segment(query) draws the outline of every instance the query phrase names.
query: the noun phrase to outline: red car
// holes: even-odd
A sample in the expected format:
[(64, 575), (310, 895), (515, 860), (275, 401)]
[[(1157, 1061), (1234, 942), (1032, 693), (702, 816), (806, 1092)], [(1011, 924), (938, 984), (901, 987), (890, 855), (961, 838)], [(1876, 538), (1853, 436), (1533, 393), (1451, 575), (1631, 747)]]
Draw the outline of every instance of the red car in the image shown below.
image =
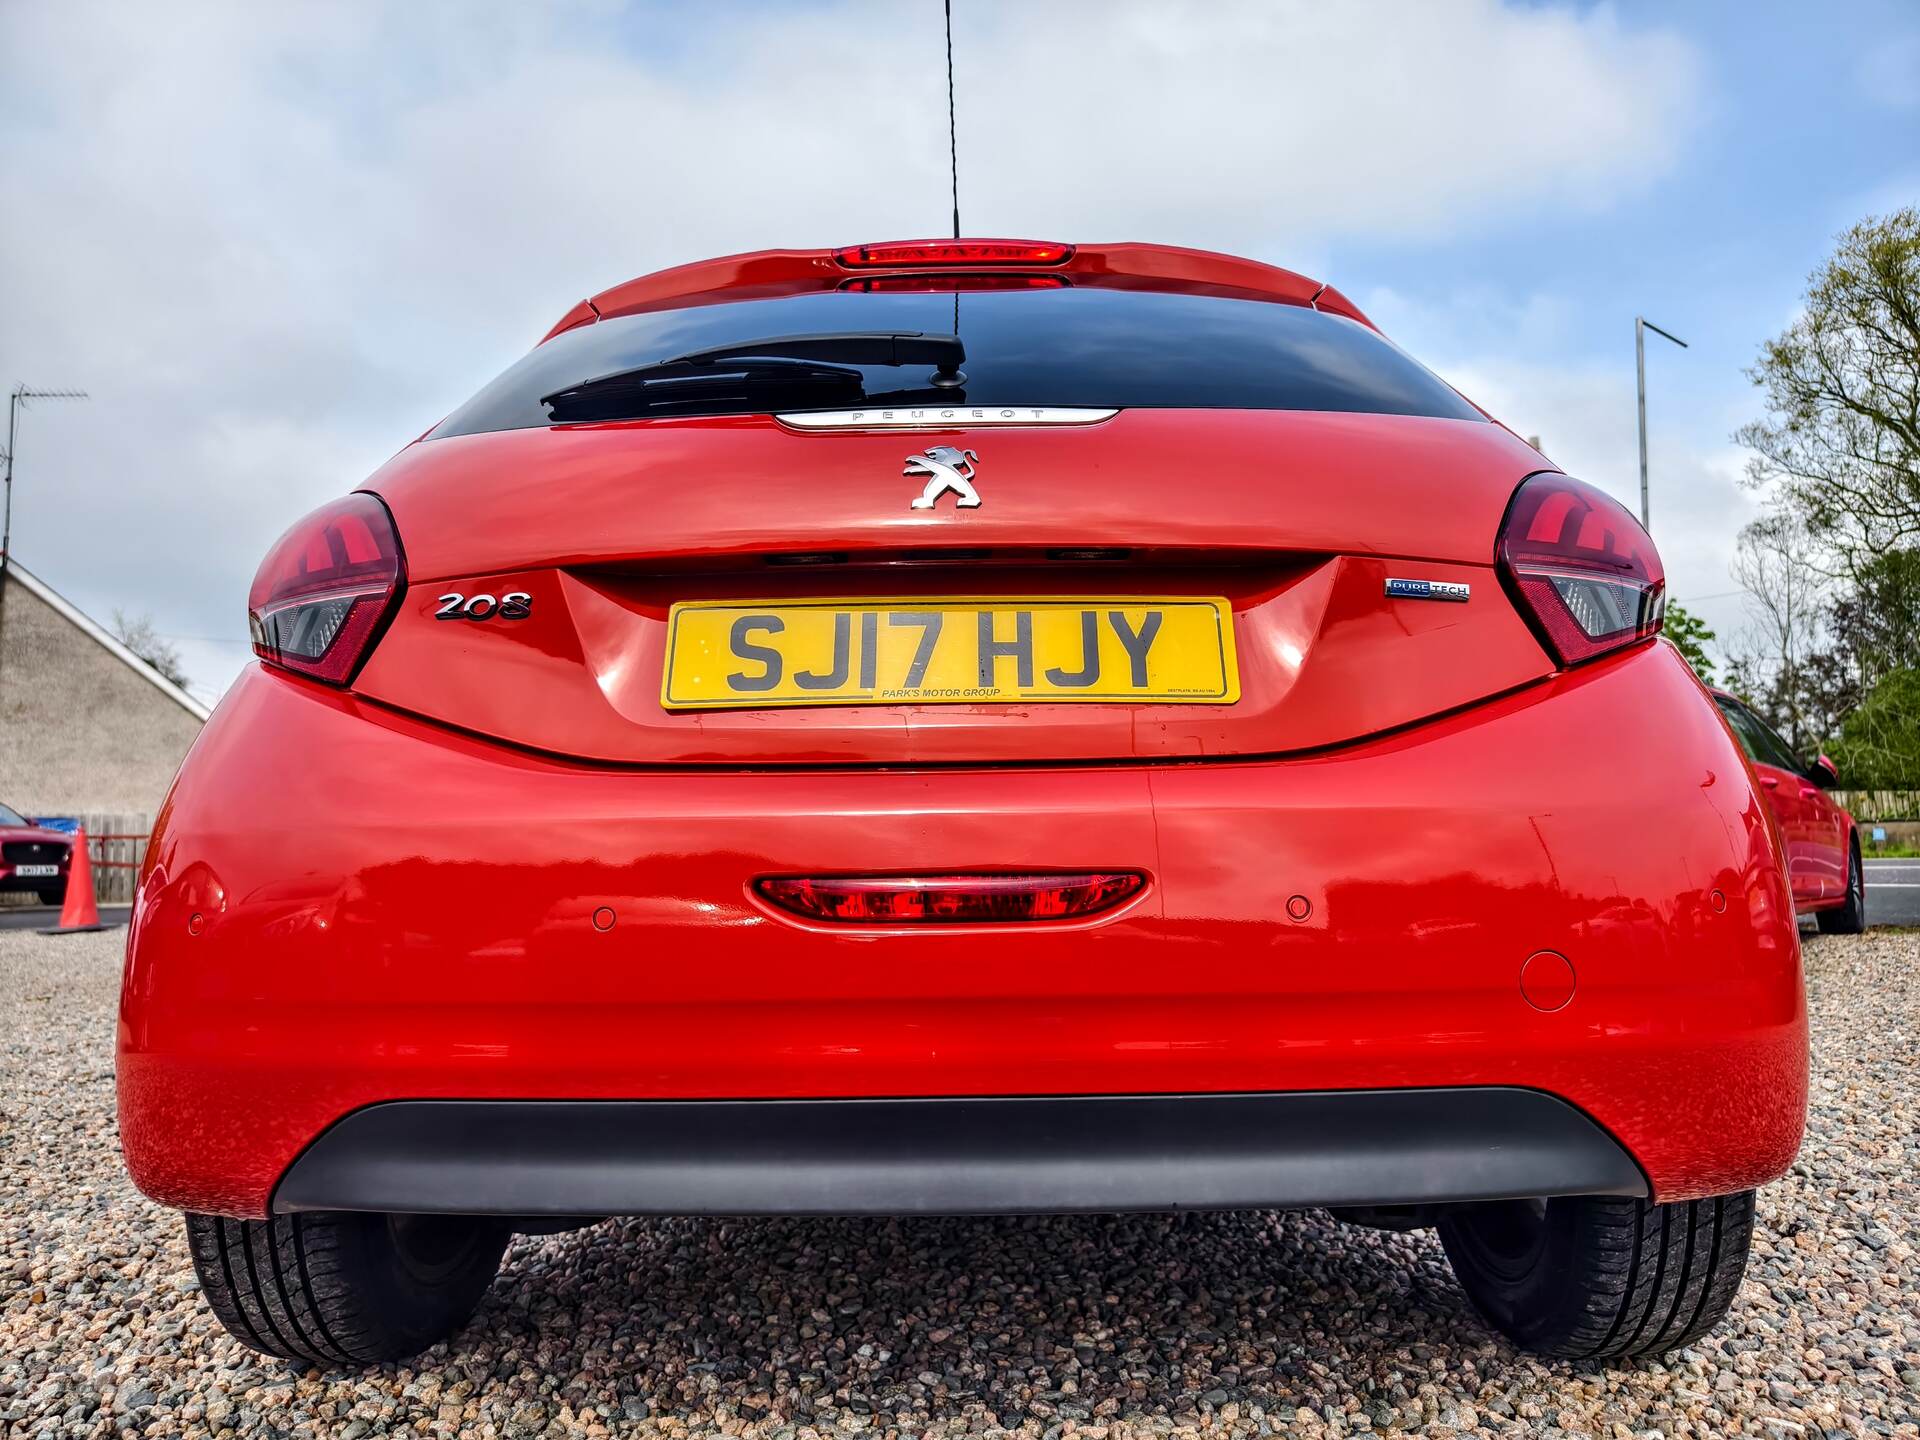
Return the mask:
[(1852, 816), (1826, 792), (1840, 783), (1836, 765), (1823, 753), (1810, 762), (1801, 760), (1785, 740), (1742, 700), (1726, 691), (1714, 690), (1714, 698), (1751, 763), (1778, 827), (1796, 910), (1813, 915), (1822, 933), (1859, 934), (1866, 928), (1863, 866), (1857, 828)]
[(1487, 1320), (1527, 1348), (1613, 1358), (1681, 1347), (1724, 1315), (1744, 1271), (1758, 1186), (1784, 1173), (1803, 1133), (1808, 1045), (1794, 901), (1764, 797), (1707, 692), (1660, 638), (1663, 570), (1647, 535), (1612, 498), (1564, 474), (1393, 346), (1335, 288), (1253, 261), (1167, 247), (962, 240), (752, 253), (655, 274), (584, 300), (535, 349), (351, 494), (299, 521), (267, 556), (249, 599), (257, 654), (198, 739), (154, 828), (132, 921), (119, 1032), (120, 1138), (137, 1185), (185, 1217), (204, 1293), (227, 1328), (256, 1349), (339, 1367), (415, 1352), (460, 1327), (492, 1280), (508, 1233), (614, 1214), (961, 1214), (1316, 1206), (1377, 1226), (1433, 1225)]
[(72, 845), (69, 835), (37, 824), (4, 804), (0, 804), (0, 891), (33, 891), (43, 905), (64, 904)]

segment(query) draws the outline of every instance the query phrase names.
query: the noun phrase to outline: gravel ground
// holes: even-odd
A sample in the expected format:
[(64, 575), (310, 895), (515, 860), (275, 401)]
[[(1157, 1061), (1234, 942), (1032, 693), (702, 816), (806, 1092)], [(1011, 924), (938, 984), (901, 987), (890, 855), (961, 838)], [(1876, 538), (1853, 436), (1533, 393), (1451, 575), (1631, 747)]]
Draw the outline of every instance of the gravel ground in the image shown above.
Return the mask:
[(1920, 1434), (1920, 1296), (1909, 1279), (1920, 1239), (1915, 1042), (1920, 1036), (1920, 931), (1807, 940), (1817, 1051), (1810, 1138), (1791, 1176), (1764, 1192), (1748, 1283), (1723, 1330), (1668, 1363), (1605, 1372), (1536, 1363), (1489, 1337), (1470, 1313), (1431, 1234), (1393, 1236), (1341, 1226), (1321, 1213), (971, 1221), (610, 1222), (570, 1236), (516, 1242), (497, 1285), (466, 1333), (413, 1364), (337, 1379), (262, 1360), (225, 1336), (200, 1302), (177, 1219), (137, 1196), (121, 1172), (112, 1120), (112, 1016), (122, 935), (0, 935), (0, 1296), (0, 1423), (8, 1436), (621, 1436), (1019, 1433), (1031, 1437), (1189, 1434), (1659, 1436)]

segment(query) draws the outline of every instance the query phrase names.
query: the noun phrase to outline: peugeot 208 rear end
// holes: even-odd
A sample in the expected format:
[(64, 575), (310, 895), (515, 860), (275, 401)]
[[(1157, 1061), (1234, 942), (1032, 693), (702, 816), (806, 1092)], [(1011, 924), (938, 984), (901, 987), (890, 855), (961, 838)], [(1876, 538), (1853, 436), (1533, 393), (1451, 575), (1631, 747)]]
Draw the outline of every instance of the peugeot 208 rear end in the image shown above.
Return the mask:
[(1611, 498), (1561, 472), (1388, 343), (1338, 291), (1264, 264), (1159, 246), (913, 242), (741, 256), (648, 276), (579, 304), (540, 346), (355, 491), (296, 524), (265, 559), (250, 598), (257, 664), (235, 683), (190, 756), (155, 828), (130, 937), (119, 1039), (121, 1137), (134, 1179), (185, 1217), (204, 1292), (224, 1324), (259, 1350), (340, 1366), (413, 1352), (460, 1326), (490, 1282), (509, 1232), (609, 1214), (980, 1213), (1324, 1206), (1364, 1224), (1434, 1225), (1480, 1311), (1518, 1343), (1550, 1353), (1614, 1358), (1675, 1348), (1718, 1321), (1738, 1288), (1758, 1187), (1790, 1164), (1805, 1113), (1806, 1032), (1796, 928), (1776, 842), (1739, 749), (1660, 627), (1663, 572), (1645, 533)]

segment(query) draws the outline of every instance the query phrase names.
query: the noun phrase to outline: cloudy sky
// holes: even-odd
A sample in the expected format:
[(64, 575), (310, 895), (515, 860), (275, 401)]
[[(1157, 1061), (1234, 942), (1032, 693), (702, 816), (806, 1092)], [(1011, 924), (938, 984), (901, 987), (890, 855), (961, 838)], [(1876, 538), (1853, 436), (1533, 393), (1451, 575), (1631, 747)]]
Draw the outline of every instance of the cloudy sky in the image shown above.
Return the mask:
[[(947, 222), (945, 104), (939, 0), (865, 4), (253, 3), (0, 0), (0, 381), (86, 388), (90, 401), (29, 410), (18, 447), (14, 553), (94, 615), (144, 611), (180, 648), (197, 692), (217, 695), (245, 661), (244, 592), (265, 546), (300, 513), (349, 488), (519, 354), (580, 296), (664, 264), (770, 245), (830, 245), (942, 232)], [(1575, 472), (1637, 502), (1631, 322), (1639, 311), (1692, 343), (1649, 353), (1655, 524), (1675, 595), (1729, 630), (1741, 616), (1727, 568), (1732, 535), (1750, 508), (1730, 433), (1756, 410), (1742, 367), (1792, 316), (1806, 274), (1853, 219), (1920, 200), (1920, 7), (1907, 0), (1832, 0), (1820, 6), (1436, 3), (955, 3), (963, 218), (969, 232), (1081, 240), (1153, 240), (1246, 253), (1334, 281), (1409, 349)]]

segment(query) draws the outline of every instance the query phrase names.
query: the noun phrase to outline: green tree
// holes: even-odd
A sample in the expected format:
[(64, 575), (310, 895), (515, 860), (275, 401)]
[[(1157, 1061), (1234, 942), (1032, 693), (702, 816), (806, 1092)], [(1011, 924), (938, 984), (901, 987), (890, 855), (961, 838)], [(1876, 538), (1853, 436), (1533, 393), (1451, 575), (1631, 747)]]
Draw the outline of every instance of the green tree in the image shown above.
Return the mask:
[(1888, 552), (1862, 565), (1853, 577), (1851, 585), (1831, 607), (1827, 624), (1835, 646), (1864, 687), (1870, 687), (1891, 670), (1920, 667), (1920, 548)]
[(1920, 546), (1920, 209), (1908, 207), (1886, 216), (1866, 218), (1840, 236), (1835, 252), (1810, 278), (1801, 314), (1783, 334), (1767, 343), (1749, 375), (1763, 393), (1767, 416), (1742, 428), (1734, 438), (1754, 451), (1748, 477), (1798, 517), (1816, 543), (1852, 575), (1888, 552)]
[(1887, 673), (1846, 720), (1839, 736), (1832, 742), (1831, 753), (1845, 783), (1850, 787), (1897, 789), (1920, 788), (1920, 669), (1902, 668)]
[(1669, 603), (1666, 608), (1663, 629), (1666, 638), (1674, 644), (1702, 681), (1710, 685), (1715, 684), (1715, 664), (1706, 647), (1716, 639), (1715, 632), (1701, 620), (1676, 603)]
[(1842, 734), (1843, 722), (1885, 676), (1904, 668), (1920, 668), (1920, 550), (1894, 551), (1864, 563), (1855, 575), (1835, 581), (1819, 570), (1816, 558), (1795, 537), (1792, 513), (1778, 510), (1742, 532), (1735, 572), (1749, 592), (1747, 609), (1751, 623), (1725, 666), (1725, 683), (1801, 749), (1811, 754)]

